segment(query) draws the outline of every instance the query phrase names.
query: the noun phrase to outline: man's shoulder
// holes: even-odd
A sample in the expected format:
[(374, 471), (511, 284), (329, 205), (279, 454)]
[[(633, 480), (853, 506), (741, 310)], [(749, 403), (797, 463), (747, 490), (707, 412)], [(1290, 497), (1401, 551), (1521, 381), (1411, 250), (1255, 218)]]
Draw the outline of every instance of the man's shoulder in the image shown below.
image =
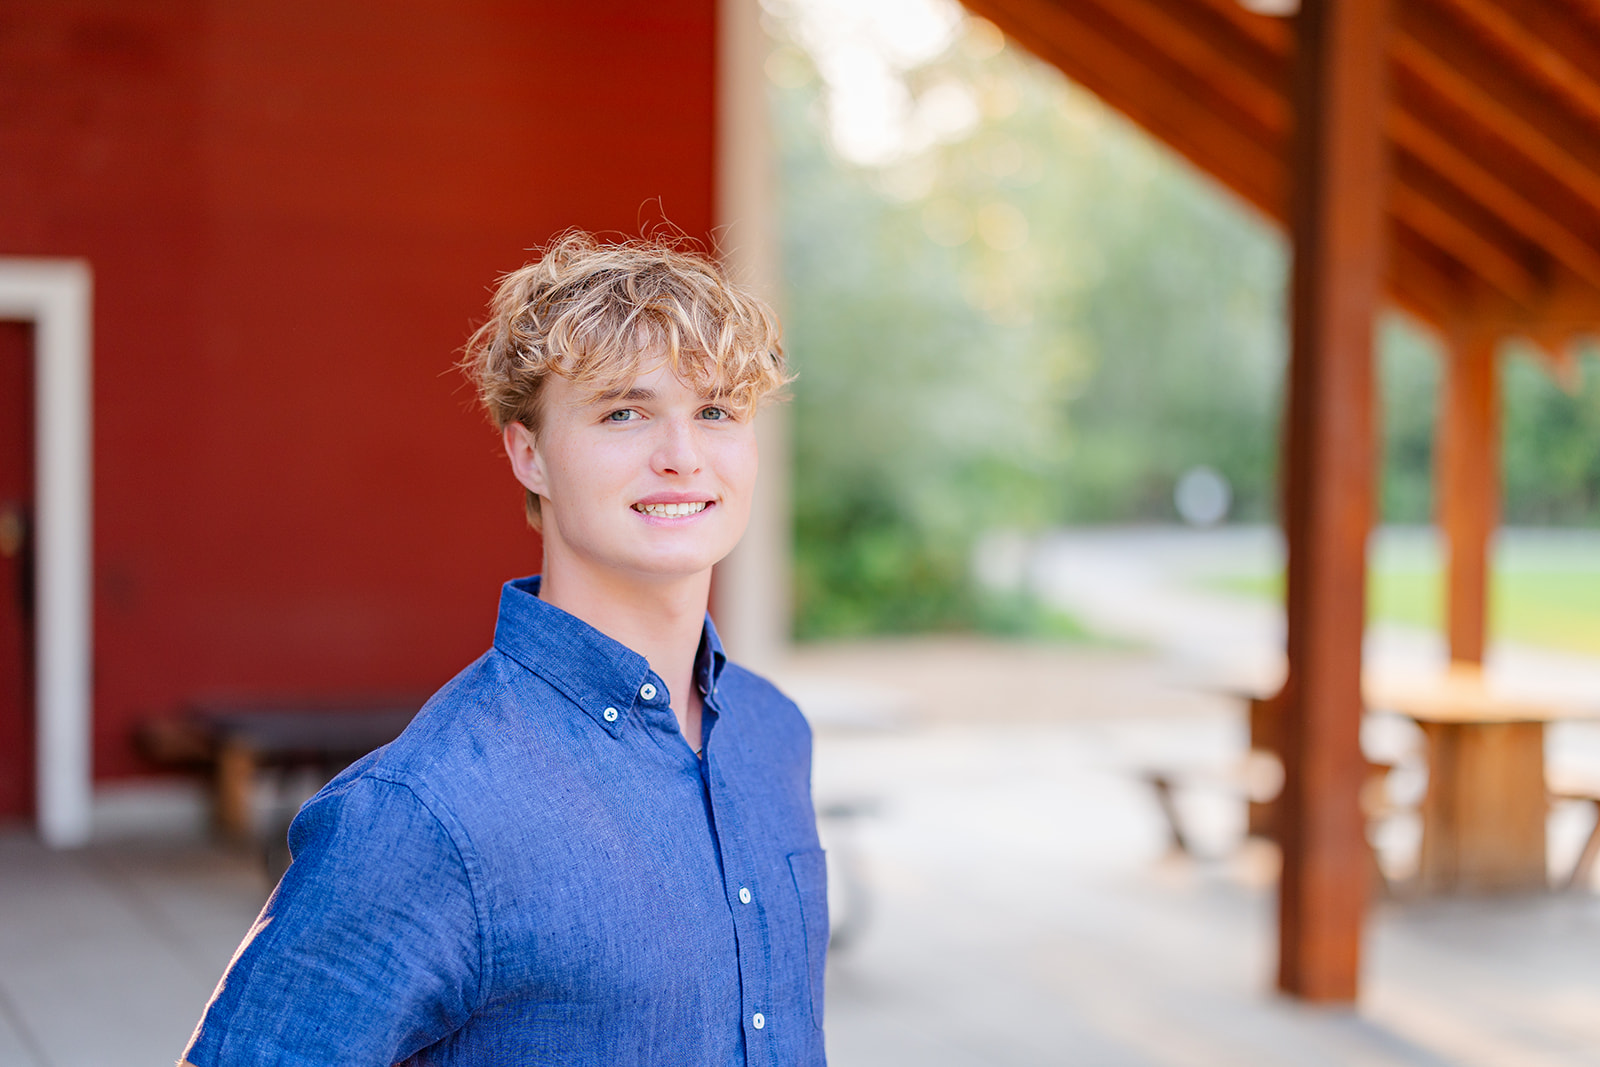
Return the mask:
[(798, 712), (797, 706), (773, 681), (730, 659), (725, 665), (717, 681), (718, 691), (730, 696), (736, 695), (743, 700), (754, 701), (764, 706), (769, 704)]
[(729, 660), (717, 682), (718, 695), (728, 714), (744, 729), (755, 729), (773, 733), (795, 742), (809, 745), (811, 733), (809, 724), (797, 704), (768, 678)]
[(562, 698), (548, 683), (499, 651), (491, 648), (434, 693), (397, 738), (349, 767), (341, 778), (365, 777), (402, 784), (425, 796), (448, 799), (458, 795), (473, 796), (500, 772), (521, 739), (537, 730), (540, 722)]

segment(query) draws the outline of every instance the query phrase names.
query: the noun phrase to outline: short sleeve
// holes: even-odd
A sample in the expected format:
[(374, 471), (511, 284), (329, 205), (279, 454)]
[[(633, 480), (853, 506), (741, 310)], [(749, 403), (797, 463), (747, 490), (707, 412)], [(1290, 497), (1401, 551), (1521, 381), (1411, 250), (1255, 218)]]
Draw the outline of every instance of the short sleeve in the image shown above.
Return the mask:
[(480, 923), (466, 861), (450, 833), (410, 787), (360, 776), (331, 788), (309, 802), (290, 827), (291, 865), (226, 972), (191, 1041), (185, 1062), (194, 1065), (389, 1065), (402, 1061), (461, 1027), (481, 995)]

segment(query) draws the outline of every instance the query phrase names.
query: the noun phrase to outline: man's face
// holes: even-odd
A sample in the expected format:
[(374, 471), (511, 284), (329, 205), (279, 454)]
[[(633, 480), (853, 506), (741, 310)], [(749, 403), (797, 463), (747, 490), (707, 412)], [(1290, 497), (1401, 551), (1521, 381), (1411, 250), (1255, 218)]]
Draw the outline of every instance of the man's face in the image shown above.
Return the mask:
[(638, 377), (624, 393), (592, 401), (568, 380), (554, 375), (543, 385), (541, 430), (536, 441), (520, 424), (506, 427), (505, 443), (519, 481), (541, 497), (541, 518), (548, 561), (592, 570), (594, 578), (659, 581), (701, 574), (730, 552), (746, 529), (757, 468), (757, 451), (753, 426), (711, 396), (701, 394), (662, 366)]

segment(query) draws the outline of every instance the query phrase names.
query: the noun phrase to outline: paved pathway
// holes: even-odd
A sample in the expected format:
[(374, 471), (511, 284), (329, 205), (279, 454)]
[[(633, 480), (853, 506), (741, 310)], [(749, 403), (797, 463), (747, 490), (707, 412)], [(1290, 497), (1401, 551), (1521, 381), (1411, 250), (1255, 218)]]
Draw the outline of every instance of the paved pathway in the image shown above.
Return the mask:
[[(1226, 527), (1210, 530), (1160, 526), (1087, 528), (1060, 531), (1023, 543), (1002, 544), (1002, 552), (1011, 558), (1010, 577), (1102, 632), (1149, 646), (1196, 679), (1257, 686), (1281, 678), (1284, 628), (1282, 608), (1269, 602), (1208, 589), (1208, 578), (1272, 574), (1282, 569), (1283, 548), (1277, 530), (1267, 527)], [(1492, 643), (1486, 666), (1491, 675), (1523, 689), (1600, 702), (1600, 659), (1501, 642)], [(1370, 628), (1366, 648), (1367, 663), (1377, 672), (1392, 674), (1442, 669), (1448, 652), (1439, 632), (1381, 622)], [(1510, 566), (1522, 566), (1558, 556), (1565, 566), (1600, 570), (1600, 531), (1511, 530), (1502, 531), (1500, 551)], [(1372, 559), (1403, 561), (1413, 567), (1437, 566), (1440, 548), (1429, 529), (1392, 527), (1374, 534)]]

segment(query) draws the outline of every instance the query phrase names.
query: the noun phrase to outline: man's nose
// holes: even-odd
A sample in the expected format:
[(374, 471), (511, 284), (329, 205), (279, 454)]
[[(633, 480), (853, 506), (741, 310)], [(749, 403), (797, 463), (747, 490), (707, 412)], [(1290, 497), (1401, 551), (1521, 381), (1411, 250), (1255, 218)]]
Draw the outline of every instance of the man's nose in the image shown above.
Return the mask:
[(667, 422), (663, 428), (663, 435), (653, 457), (653, 467), (657, 473), (684, 475), (696, 473), (701, 469), (701, 459), (697, 432), (692, 420), (682, 420), (674, 419)]

